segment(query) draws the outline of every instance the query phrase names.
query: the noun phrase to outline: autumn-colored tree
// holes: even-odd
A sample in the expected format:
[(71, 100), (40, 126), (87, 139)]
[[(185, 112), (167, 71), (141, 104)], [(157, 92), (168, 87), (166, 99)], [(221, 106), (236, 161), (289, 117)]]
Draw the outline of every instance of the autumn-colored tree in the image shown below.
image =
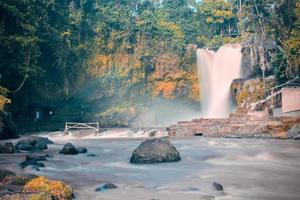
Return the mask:
[(199, 13), (205, 17), (206, 21), (210, 26), (212, 33), (222, 35), (231, 34), (234, 28), (234, 23), (237, 17), (233, 14), (232, 10), (232, 6), (227, 2), (223, 0), (203, 0), (199, 6), (198, 9)]

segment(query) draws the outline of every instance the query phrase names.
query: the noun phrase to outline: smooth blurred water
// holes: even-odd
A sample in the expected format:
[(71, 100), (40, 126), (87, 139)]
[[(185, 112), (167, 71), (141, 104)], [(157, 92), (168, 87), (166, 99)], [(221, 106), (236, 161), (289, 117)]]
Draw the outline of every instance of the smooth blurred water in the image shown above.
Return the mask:
[[(71, 155), (63, 155), (57, 153), (67, 141), (63, 140), (55, 140), (56, 144), (49, 146), (48, 153), (52, 153), (54, 157), (45, 162), (46, 168), (42, 168), (39, 172), (33, 170), (29, 167), (23, 170), (15, 165), (24, 159), (24, 154), (6, 155), (0, 155), (0, 168), (12, 169), (21, 172), (32, 172), (36, 174), (62, 180), (72, 185), (75, 190), (75, 196), (79, 199), (118, 199), (143, 200), (158, 199), (162, 200), (209, 199), (246, 200), (300, 200), (300, 145), (299, 141), (285, 140), (234, 139), (190, 137), (186, 138), (170, 139), (181, 154), (182, 161), (174, 163), (169, 163), (141, 165), (129, 164), (131, 153), (140, 143), (143, 139), (75, 139), (70, 141), (76, 146), (88, 147), (88, 154)], [(117, 185), (118, 189), (101, 192), (94, 192), (95, 188), (106, 182), (110, 182)], [(211, 184), (215, 181), (221, 183), (224, 187), (224, 192), (216, 192)], [(95, 153), (96, 157), (87, 157), (89, 153)]]

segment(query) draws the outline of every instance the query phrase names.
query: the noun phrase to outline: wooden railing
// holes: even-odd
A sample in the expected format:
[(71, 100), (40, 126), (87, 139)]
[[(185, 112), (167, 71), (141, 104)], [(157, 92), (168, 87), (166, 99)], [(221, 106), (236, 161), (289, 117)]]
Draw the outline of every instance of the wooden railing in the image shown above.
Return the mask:
[(86, 129), (90, 129), (95, 130), (95, 134), (99, 133), (99, 123), (97, 122), (84, 123), (72, 122), (67, 122), (66, 121), (65, 126), (64, 134), (68, 134), (68, 131), (72, 129), (74, 130), (75, 129), (82, 129), (80, 130)]
[(251, 104), (251, 110), (253, 110), (260, 104), (262, 104), (266, 102), (274, 97), (275, 97), (282, 93), (281, 89), (285, 86), (286, 86), (293, 83), (299, 79), (298, 75), (296, 78), (295, 76), (295, 78), (284, 83), (273, 87), (265, 91), (265, 98), (259, 101), (255, 102)]

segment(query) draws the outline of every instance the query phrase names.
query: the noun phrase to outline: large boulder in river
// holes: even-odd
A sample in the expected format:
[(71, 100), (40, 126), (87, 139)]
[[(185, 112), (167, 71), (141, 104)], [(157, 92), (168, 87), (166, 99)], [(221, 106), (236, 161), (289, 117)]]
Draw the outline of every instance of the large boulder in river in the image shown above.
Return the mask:
[(154, 163), (167, 162), (174, 162), (182, 160), (179, 153), (176, 149), (167, 139), (151, 139), (145, 141), (140, 144), (138, 148), (137, 148), (133, 151), (132, 156), (130, 160), (131, 163), (142, 164)]
[(53, 142), (47, 138), (46, 137), (32, 136), (26, 136), (28, 137), (23, 137), (19, 139), (15, 147), (18, 150), (22, 150), (26, 151), (31, 150), (40, 150), (47, 149), (47, 144), (53, 144)]
[(72, 143), (68, 143), (64, 145), (63, 149), (58, 152), (62, 154), (67, 154), (74, 155), (78, 154), (78, 152), (76, 148), (74, 147)]

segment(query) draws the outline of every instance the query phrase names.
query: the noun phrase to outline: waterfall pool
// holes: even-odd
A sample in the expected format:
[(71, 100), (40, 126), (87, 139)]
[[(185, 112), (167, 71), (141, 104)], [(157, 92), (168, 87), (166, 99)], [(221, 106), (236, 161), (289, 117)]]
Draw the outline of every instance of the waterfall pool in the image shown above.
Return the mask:
[[(247, 200), (300, 200), (300, 145), (299, 141), (285, 140), (239, 139), (190, 137), (188, 138), (174, 138), (170, 139), (180, 153), (182, 158), (181, 162), (143, 165), (130, 164), (129, 161), (132, 151), (144, 140), (139, 138), (129, 139), (101, 139), (97, 138), (83, 139), (54, 140), (55, 144), (50, 146), (46, 152), (54, 156), (43, 163), (47, 166), (36, 171), (28, 167), (23, 170), (16, 165), (26, 157), (23, 153), (8, 155), (0, 155), (0, 169), (8, 169), (22, 173), (32, 173), (64, 181), (74, 188), (76, 199), (82, 200), (89, 199), (113, 200), (117, 199), (146, 200), (154, 199), (165, 200), (204, 200), (208, 199)], [(85, 146), (89, 153), (76, 155), (64, 155), (57, 153), (66, 142), (71, 142), (76, 146)], [(94, 192), (97, 187), (108, 182), (115, 184), (119, 188), (100, 192)], [(223, 185), (224, 191), (216, 191), (212, 185), (213, 181)], [(87, 156), (92, 153), (96, 156)]]

